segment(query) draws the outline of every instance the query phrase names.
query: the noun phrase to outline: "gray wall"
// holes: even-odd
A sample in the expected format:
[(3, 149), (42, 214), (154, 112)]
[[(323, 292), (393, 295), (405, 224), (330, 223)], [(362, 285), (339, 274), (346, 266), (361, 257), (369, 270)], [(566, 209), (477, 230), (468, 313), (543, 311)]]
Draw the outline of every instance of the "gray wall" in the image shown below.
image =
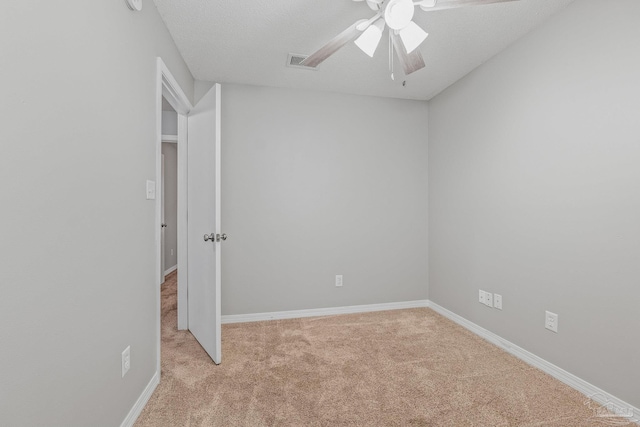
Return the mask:
[[(145, 200), (145, 180), (155, 178), (156, 94), (156, 57), (161, 55), (188, 95), (193, 92), (193, 80), (152, 2), (145, 1), (142, 13), (132, 13), (123, 1), (100, 0), (96, 1), (72, 0), (61, 2), (3, 0), (0, 7), (0, 50), (2, 57), (0, 88), (0, 114), (2, 121), (2, 154), (0, 158), (0, 203), (0, 257), (3, 261), (0, 306), (0, 424), (10, 426), (115, 426), (121, 423), (156, 371), (156, 279), (154, 201)], [(121, 351), (130, 344), (132, 369), (121, 379)]]
[[(429, 199), (430, 299), (628, 402), (640, 407), (637, 328), (640, 323), (640, 285), (640, 114), (640, 24), (640, 2), (633, 0), (580, 0), (429, 102)], [(504, 311), (490, 309), (478, 303), (478, 289), (503, 294)], [(543, 328), (545, 309), (560, 314), (558, 335)]]
[[(223, 246), (222, 297), (223, 314), (237, 314), (427, 299), (427, 103), (422, 102), (223, 84), (222, 139), (222, 227), (230, 237)], [(338, 289), (334, 283), (336, 274), (344, 274), (344, 286)]]
[(162, 135), (177, 135), (177, 112), (173, 111), (162, 111)]
[(165, 255), (164, 261), (165, 263), (165, 271), (177, 265), (177, 144), (173, 143), (162, 143), (162, 150), (165, 164), (164, 169), (164, 182), (165, 186), (164, 191), (164, 221), (167, 226), (164, 231)]

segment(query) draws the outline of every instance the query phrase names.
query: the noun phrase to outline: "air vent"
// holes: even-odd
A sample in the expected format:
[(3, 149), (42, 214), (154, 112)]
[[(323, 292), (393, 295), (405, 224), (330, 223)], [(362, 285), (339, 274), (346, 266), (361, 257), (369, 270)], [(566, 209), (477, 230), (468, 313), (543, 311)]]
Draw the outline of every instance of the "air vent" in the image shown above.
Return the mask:
[(288, 67), (305, 69), (308, 70), (317, 70), (317, 67), (313, 67), (302, 65), (301, 66), (301, 62), (309, 56), (305, 55), (295, 54), (289, 53), (287, 61), (287, 65)]

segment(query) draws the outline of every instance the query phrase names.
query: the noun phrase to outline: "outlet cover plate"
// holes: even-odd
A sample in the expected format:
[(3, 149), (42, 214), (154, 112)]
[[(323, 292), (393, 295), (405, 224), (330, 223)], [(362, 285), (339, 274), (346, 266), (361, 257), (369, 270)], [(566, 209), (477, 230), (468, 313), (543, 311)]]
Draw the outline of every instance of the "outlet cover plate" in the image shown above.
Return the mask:
[(545, 328), (553, 332), (557, 333), (558, 331), (558, 315), (555, 313), (551, 313), (553, 312), (546, 311), (545, 314)]
[(499, 294), (494, 294), (494, 307), (497, 309), (502, 310), (502, 296)]
[(492, 308), (493, 306), (493, 294), (488, 292), (486, 292), (485, 295), (485, 303), (487, 306)]
[(342, 287), (343, 285), (343, 275), (336, 275), (335, 280), (335, 286), (338, 287)]
[(122, 353), (122, 377), (124, 377), (130, 368), (130, 346), (128, 346)]

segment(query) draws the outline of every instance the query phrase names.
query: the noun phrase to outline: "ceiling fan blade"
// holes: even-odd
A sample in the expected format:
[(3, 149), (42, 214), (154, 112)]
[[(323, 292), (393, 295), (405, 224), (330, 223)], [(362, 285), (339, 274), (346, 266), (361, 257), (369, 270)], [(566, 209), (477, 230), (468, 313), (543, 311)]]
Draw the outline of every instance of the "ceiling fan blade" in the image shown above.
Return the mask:
[(299, 64), (309, 67), (316, 67), (325, 60), (345, 45), (354, 40), (363, 32), (357, 28), (360, 24), (368, 21), (364, 19), (358, 21), (328, 42), (318, 50), (305, 59)]
[(394, 47), (404, 71), (405, 75), (408, 75), (425, 67), (425, 63), (419, 49), (414, 49), (411, 53), (407, 53), (406, 49), (399, 36), (394, 31), (390, 31), (391, 36)]
[(435, 6), (431, 6), (428, 4), (434, 4), (433, 0), (429, 0), (431, 1), (426, 1), (422, 4), (418, 3), (423, 11), (432, 11), (443, 10), (461, 7), (505, 2), (520, 1), (518, 0), (438, 0), (435, 2)]

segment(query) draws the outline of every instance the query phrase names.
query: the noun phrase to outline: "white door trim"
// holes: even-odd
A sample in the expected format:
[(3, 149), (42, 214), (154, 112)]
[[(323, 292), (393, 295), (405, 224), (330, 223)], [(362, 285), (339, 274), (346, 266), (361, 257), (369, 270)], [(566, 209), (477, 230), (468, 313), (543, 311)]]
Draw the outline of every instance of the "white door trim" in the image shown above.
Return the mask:
[[(178, 280), (178, 329), (187, 329), (187, 288), (188, 284), (187, 267), (187, 147), (187, 116), (192, 108), (192, 104), (162, 59), (158, 56), (157, 61), (156, 88), (156, 163), (155, 169), (156, 183), (162, 183), (161, 167), (162, 157), (162, 97), (178, 112), (178, 133), (177, 137), (178, 169), (178, 186), (177, 239), (178, 257), (177, 266), (179, 271)], [(156, 277), (156, 312), (157, 374), (160, 375), (161, 316), (161, 285), (163, 272), (161, 270), (161, 230), (162, 208), (160, 198), (156, 198), (155, 209)], [(158, 188), (157, 192), (161, 194), (163, 188)]]
[(187, 163), (188, 154), (187, 115), (178, 112), (178, 131), (177, 154), (177, 267), (179, 271), (178, 275), (177, 294), (177, 327), (180, 331), (188, 329), (188, 239), (188, 222), (187, 218), (188, 206), (188, 161)]
[[(161, 153), (161, 171), (160, 190), (161, 220), (161, 224), (165, 224), (166, 219), (165, 216), (166, 203), (165, 202), (165, 155)], [(165, 263), (166, 255), (166, 228), (162, 225), (161, 232), (161, 267), (160, 271), (161, 275), (161, 284), (165, 283), (166, 277), (166, 267)]]

